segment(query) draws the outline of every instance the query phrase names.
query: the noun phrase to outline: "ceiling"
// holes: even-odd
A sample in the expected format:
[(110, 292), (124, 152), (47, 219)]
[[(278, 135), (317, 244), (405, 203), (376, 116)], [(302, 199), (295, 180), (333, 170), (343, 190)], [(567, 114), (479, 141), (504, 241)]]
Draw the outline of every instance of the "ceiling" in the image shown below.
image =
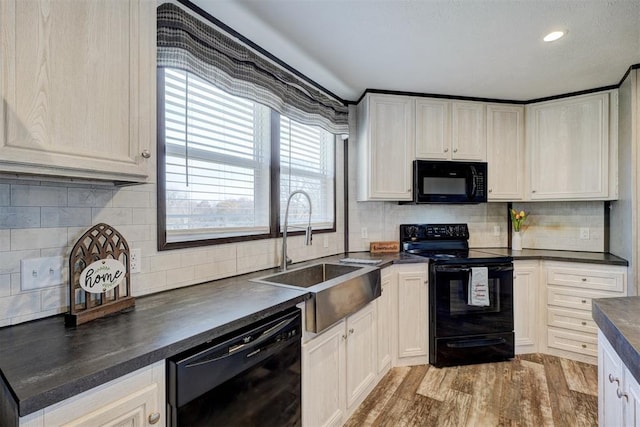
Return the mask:
[[(523, 101), (617, 84), (631, 65), (640, 63), (640, 0), (191, 0), (198, 6), (344, 100), (357, 100), (366, 88)], [(568, 31), (565, 37), (550, 43), (543, 42), (541, 37), (556, 29)]]

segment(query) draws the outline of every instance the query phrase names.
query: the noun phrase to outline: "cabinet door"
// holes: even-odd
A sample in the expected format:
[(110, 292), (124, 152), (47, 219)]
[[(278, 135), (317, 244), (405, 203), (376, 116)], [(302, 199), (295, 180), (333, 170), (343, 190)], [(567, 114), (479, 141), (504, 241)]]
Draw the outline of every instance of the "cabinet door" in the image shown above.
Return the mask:
[(107, 426), (137, 426), (148, 425), (152, 421), (160, 425), (165, 425), (165, 361), (163, 360), (132, 373), (44, 409), (44, 426), (80, 427)]
[(395, 273), (391, 271), (393, 267), (388, 267), (382, 270), (381, 279), (381, 284), (382, 294), (376, 301), (377, 344), (377, 373), (380, 377), (390, 368), (392, 360), (392, 352), (391, 343), (393, 327), (392, 322), (393, 318), (392, 313), (393, 305), (392, 307)]
[(0, 107), (0, 129), (0, 165), (3, 171), (48, 175), (142, 182), (146, 180), (151, 164), (146, 157), (155, 133), (155, 3), (147, 0), (117, 1), (55, 1), (37, 0), (27, 1), (8, 0), (0, 2), (1, 46), (0, 95), (4, 101)]
[(623, 402), (617, 395), (618, 391), (623, 389), (624, 385), (623, 381), (624, 369), (624, 365), (607, 340), (600, 331), (598, 334), (598, 417), (600, 426), (622, 426), (624, 409)]
[(524, 163), (524, 107), (517, 106), (487, 105), (487, 151), (488, 173), (488, 200), (523, 200), (525, 174)]
[(412, 162), (414, 158), (414, 102), (413, 98), (403, 96), (381, 95), (370, 95), (364, 101), (367, 105), (358, 111), (359, 132), (362, 132), (358, 142), (361, 146), (358, 160), (359, 166), (364, 173), (359, 173), (359, 178), (366, 181), (359, 184), (359, 200), (390, 200), (395, 201), (412, 199)]
[(629, 370), (625, 368), (626, 397), (621, 397), (624, 401), (625, 407), (624, 420), (626, 426), (633, 427), (640, 427), (640, 386)]
[(356, 313), (347, 318), (347, 348), (346, 357), (347, 363), (346, 374), (346, 386), (347, 408), (351, 408), (354, 404), (359, 404), (374, 386), (377, 372), (376, 365), (376, 342), (375, 327), (374, 304), (372, 303), (367, 306)]
[(341, 426), (346, 409), (345, 404), (346, 375), (345, 370), (345, 342), (346, 338), (345, 321), (341, 322), (310, 341), (302, 345), (302, 417), (304, 426)]
[(518, 261), (514, 263), (514, 283), (513, 287), (514, 301), (514, 328), (516, 352), (518, 354), (533, 353), (537, 351), (537, 325), (539, 321), (539, 310), (538, 306), (539, 298), (539, 270), (537, 262), (527, 261)]
[(416, 158), (421, 159), (426, 159), (447, 160), (451, 158), (450, 111), (450, 102), (417, 98), (416, 103), (416, 109), (415, 113), (416, 127), (415, 137), (416, 143)]
[(486, 160), (485, 108), (485, 105), (481, 103), (465, 102), (452, 102), (452, 138), (451, 142), (452, 156), (452, 160), (463, 160), (482, 161)]
[(581, 96), (565, 100), (548, 102), (528, 107), (527, 127), (530, 133), (530, 196), (531, 200), (554, 199), (603, 199), (608, 197), (609, 131), (609, 92), (600, 94)]
[(398, 365), (426, 363), (428, 355), (427, 345), (428, 341), (428, 294), (426, 270), (419, 270), (398, 270), (397, 317), (397, 351)]

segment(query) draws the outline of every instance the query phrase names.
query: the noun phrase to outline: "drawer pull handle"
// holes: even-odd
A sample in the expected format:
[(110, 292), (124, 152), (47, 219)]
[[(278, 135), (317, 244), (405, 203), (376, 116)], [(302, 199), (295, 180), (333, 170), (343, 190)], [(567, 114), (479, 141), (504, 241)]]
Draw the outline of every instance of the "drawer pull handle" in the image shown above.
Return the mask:
[(581, 300), (581, 301), (583, 304), (587, 303), (587, 300), (583, 300), (585, 299)]
[(587, 347), (587, 345), (585, 344), (580, 345), (582, 346), (582, 348), (586, 349)]
[(156, 412), (153, 413), (148, 416), (148, 420), (149, 424), (157, 424), (160, 419), (160, 413)]
[(585, 325), (586, 327), (587, 323), (586, 321), (582, 321), (581, 323), (584, 327)]
[(625, 398), (627, 401), (628, 399), (628, 394), (624, 392), (622, 392), (619, 388), (616, 390), (616, 394), (620, 399)]
[(616, 382), (616, 383), (620, 384), (620, 382), (619, 378), (615, 377), (610, 373), (608, 376), (608, 379), (610, 383)]

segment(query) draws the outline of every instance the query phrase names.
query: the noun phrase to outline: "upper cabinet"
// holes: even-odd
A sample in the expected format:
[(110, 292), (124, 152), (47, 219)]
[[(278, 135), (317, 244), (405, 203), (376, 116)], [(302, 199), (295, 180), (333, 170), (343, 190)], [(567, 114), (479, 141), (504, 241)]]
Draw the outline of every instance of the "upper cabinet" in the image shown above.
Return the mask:
[(533, 200), (604, 200), (617, 199), (617, 90), (534, 104), (527, 106), (527, 132), (529, 179), (528, 199)]
[(490, 104), (486, 106), (487, 124), (487, 152), (488, 174), (488, 201), (523, 200), (525, 175), (524, 160), (524, 107), (500, 104)]
[(414, 158), (414, 128), (415, 102), (413, 97), (375, 94), (367, 94), (358, 106), (357, 119), (357, 131), (358, 201), (373, 200), (386, 200), (399, 201), (412, 199), (412, 162)]
[(458, 101), (454, 102), (427, 98), (416, 98), (415, 114), (416, 126), (416, 148), (415, 157), (419, 159), (484, 161), (486, 157), (485, 108), (483, 103)]
[(155, 136), (155, 2), (147, 0), (67, 2), (5, 0), (0, 3), (1, 41), (0, 104), (0, 167), (4, 172), (127, 182), (146, 182), (155, 164), (152, 153)]

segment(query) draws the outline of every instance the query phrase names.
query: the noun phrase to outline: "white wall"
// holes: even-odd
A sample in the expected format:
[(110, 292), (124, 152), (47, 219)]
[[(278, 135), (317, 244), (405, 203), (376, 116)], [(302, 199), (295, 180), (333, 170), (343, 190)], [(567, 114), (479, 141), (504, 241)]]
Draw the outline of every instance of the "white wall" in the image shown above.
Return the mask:
[[(142, 273), (132, 275), (132, 295), (138, 296), (273, 267), (279, 264), (282, 239), (271, 239), (190, 249), (184, 249), (158, 252), (156, 233), (156, 184), (148, 184), (121, 188), (77, 183), (73, 184), (24, 180), (0, 180), (0, 327), (61, 313), (68, 311), (68, 273), (67, 268), (70, 252), (79, 237), (90, 227), (103, 221), (121, 232), (131, 248), (142, 248)], [(315, 234), (312, 246), (303, 246), (303, 236), (290, 236), (288, 240), (288, 255), (295, 262), (343, 252), (344, 241), (342, 147), (336, 150), (337, 159), (336, 210), (338, 233)], [(34, 291), (21, 291), (20, 259), (63, 256), (63, 281), (58, 285)]]
[(638, 151), (634, 143), (633, 126), (633, 109), (634, 102), (638, 102), (633, 92), (635, 86), (634, 81), (637, 77), (637, 70), (632, 70), (619, 89), (618, 167), (619, 173), (619, 200), (611, 203), (610, 230), (610, 251), (614, 254), (629, 260), (628, 277), (628, 291), (630, 295), (634, 295), (638, 292), (635, 278), (637, 276), (636, 263), (638, 224), (637, 226), (638, 214), (635, 208), (637, 201), (637, 184), (635, 180), (637, 173), (637, 155)]

